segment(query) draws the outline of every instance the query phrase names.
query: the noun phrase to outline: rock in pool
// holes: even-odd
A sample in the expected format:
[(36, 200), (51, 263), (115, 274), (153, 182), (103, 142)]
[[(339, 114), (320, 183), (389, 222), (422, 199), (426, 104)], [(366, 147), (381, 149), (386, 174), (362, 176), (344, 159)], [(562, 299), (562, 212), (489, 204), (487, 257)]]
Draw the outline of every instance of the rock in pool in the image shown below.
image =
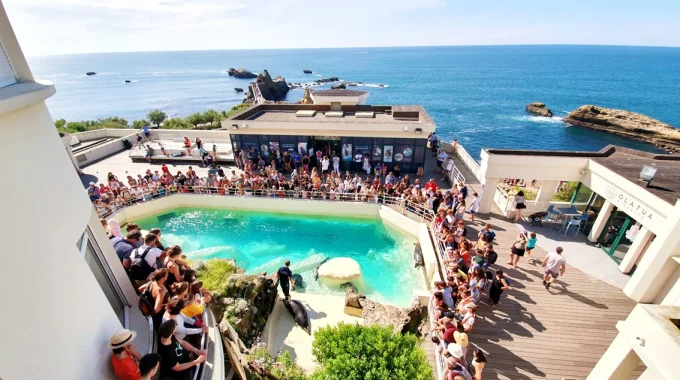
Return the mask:
[(550, 109), (546, 108), (544, 103), (539, 102), (535, 102), (527, 105), (526, 108), (527, 112), (539, 116), (548, 117), (552, 117), (553, 115), (552, 111)]
[(362, 277), (362, 273), (360, 265), (354, 259), (342, 257), (340, 258), (333, 258), (326, 262), (318, 268), (318, 276), (323, 280), (338, 285), (355, 280), (357, 280)]

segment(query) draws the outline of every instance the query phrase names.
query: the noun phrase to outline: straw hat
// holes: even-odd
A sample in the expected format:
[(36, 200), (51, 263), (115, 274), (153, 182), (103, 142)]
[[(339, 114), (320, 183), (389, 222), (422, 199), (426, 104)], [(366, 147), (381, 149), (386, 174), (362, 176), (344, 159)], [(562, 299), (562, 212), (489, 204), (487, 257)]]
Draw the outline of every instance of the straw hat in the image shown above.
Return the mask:
[(462, 333), (458, 331), (454, 332), (454, 339), (456, 343), (462, 347), (467, 347), (469, 343), (468, 337), (466, 333)]
[(455, 343), (450, 343), (447, 347), (448, 352), (450, 353), (452, 357), (458, 359), (462, 358), (463, 354), (463, 351), (461, 346)]
[(132, 343), (136, 336), (136, 332), (125, 329), (121, 329), (114, 333), (107, 345), (108, 349), (115, 349), (124, 347)]

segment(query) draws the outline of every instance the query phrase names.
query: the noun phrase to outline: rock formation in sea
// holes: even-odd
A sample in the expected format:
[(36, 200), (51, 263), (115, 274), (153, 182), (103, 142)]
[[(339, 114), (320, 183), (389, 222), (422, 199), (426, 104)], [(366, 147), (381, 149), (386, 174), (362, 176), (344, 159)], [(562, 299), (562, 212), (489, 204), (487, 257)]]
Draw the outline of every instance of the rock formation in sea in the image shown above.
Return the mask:
[(582, 127), (600, 130), (632, 139), (652, 144), (672, 153), (680, 150), (680, 131), (672, 126), (660, 121), (638, 113), (622, 110), (605, 108), (592, 105), (584, 105), (573, 111), (566, 116), (564, 121), (569, 124)]
[(227, 70), (228, 75), (240, 79), (246, 79), (257, 78), (257, 75), (245, 69), (237, 69), (231, 68)]
[(550, 109), (546, 108), (545, 104), (540, 102), (535, 102), (528, 104), (526, 107), (527, 112), (531, 113), (535, 115), (547, 117), (552, 117), (553, 115), (552, 111)]
[(289, 90), (290, 90), (285, 78), (279, 76), (272, 79), (267, 70), (264, 70), (263, 74), (257, 75), (256, 84), (265, 100), (277, 101), (284, 100)]
[(331, 86), (331, 89), (346, 89), (346, 85), (343, 83), (341, 83), (336, 86)]
[(89, 76), (93, 76), (97, 74), (96, 72), (87, 72), (86, 75)]
[(329, 78), (325, 78), (319, 79), (314, 81), (315, 84), (320, 84), (327, 83), (338, 82), (340, 78), (336, 77), (331, 77)]
[(297, 104), (314, 104), (312, 99), (311, 97), (310, 88), (308, 87), (309, 88), (305, 88), (304, 94), (301, 100), (297, 102), (299, 103)]

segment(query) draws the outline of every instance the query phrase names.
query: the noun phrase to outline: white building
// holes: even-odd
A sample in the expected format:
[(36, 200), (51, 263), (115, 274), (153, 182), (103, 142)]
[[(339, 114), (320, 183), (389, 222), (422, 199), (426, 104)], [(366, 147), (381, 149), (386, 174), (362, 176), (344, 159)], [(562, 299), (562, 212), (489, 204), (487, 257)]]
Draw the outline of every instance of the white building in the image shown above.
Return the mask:
[(136, 345), (141, 354), (149, 349), (149, 325), (137, 308), (138, 298), (115, 254), (92, 206), (84, 194), (81, 182), (54, 124), (44, 101), (56, 92), (52, 84), (34, 79), (1, 3), (0, 5), (0, 139), (4, 144), (0, 157), (3, 219), (1, 225), (4, 236), (2, 247), (4, 273), (0, 282), (7, 298), (0, 308), (4, 320), (0, 327), (1, 356), (0, 373), (3, 379), (114, 379), (106, 343), (113, 333), (124, 326), (137, 331)]
[[(525, 215), (535, 212), (548, 210), (559, 183), (566, 181), (580, 182), (577, 192), (585, 193), (579, 209), (588, 213), (589, 220), (582, 222), (589, 240), (600, 244), (601, 248), (617, 262), (620, 271), (631, 276), (623, 291), (626, 295), (639, 303), (627, 319), (617, 325), (619, 334), (591, 374), (588, 379), (626, 379), (641, 359), (647, 368), (643, 379), (676, 379), (680, 366), (672, 358), (680, 357), (680, 223), (680, 156), (657, 155), (609, 145), (599, 152), (569, 152), (486, 149), (481, 152), (481, 166), (472, 168), (485, 187), (480, 204), (480, 212), (490, 212), (495, 204), (504, 212), (511, 213), (513, 201), (496, 186), (505, 178), (536, 180), (541, 185), (535, 200), (526, 203)], [(657, 169), (650, 184), (639, 178), (644, 167)]]

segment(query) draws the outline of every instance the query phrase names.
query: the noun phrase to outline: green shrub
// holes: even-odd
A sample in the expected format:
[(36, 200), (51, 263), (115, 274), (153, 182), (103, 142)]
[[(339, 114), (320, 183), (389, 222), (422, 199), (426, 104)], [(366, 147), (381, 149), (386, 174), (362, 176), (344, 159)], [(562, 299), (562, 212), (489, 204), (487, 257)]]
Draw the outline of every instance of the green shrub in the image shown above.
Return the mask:
[(181, 118), (170, 118), (172, 119), (167, 119), (163, 124), (163, 129), (192, 129), (193, 127), (194, 126), (185, 119)]
[(223, 111), (222, 114), (222, 119), (226, 119), (249, 108), (250, 104), (245, 103), (241, 103), (234, 106), (228, 111)]
[(236, 272), (237, 267), (235, 266), (233, 261), (224, 259), (211, 259), (211, 260), (204, 262), (204, 266), (197, 269), (197, 278), (201, 280), (205, 288), (212, 292), (217, 291), (221, 292), (227, 284), (230, 276)]
[(409, 379), (418, 380), (433, 379), (431, 368), (423, 351), (419, 347), (419, 339), (412, 334), (394, 335), (391, 327), (369, 326), (342, 323), (336, 326), (330, 326), (322, 328), (315, 333), (312, 352), (320, 366), (311, 377), (315, 380), (340, 379), (345, 380), (361, 380), (365, 379), (378, 380)]
[(158, 127), (160, 127), (160, 124), (164, 122), (163, 121), (167, 119), (167, 114), (159, 109), (157, 109), (150, 111), (147, 115), (147, 119)]
[(258, 348), (250, 353), (247, 358), (249, 360), (255, 361), (259, 363), (268, 371), (281, 380), (308, 380), (309, 378), (302, 369), (295, 364), (290, 356), (290, 354), (287, 350), (277, 356), (274, 360), (265, 348)]

